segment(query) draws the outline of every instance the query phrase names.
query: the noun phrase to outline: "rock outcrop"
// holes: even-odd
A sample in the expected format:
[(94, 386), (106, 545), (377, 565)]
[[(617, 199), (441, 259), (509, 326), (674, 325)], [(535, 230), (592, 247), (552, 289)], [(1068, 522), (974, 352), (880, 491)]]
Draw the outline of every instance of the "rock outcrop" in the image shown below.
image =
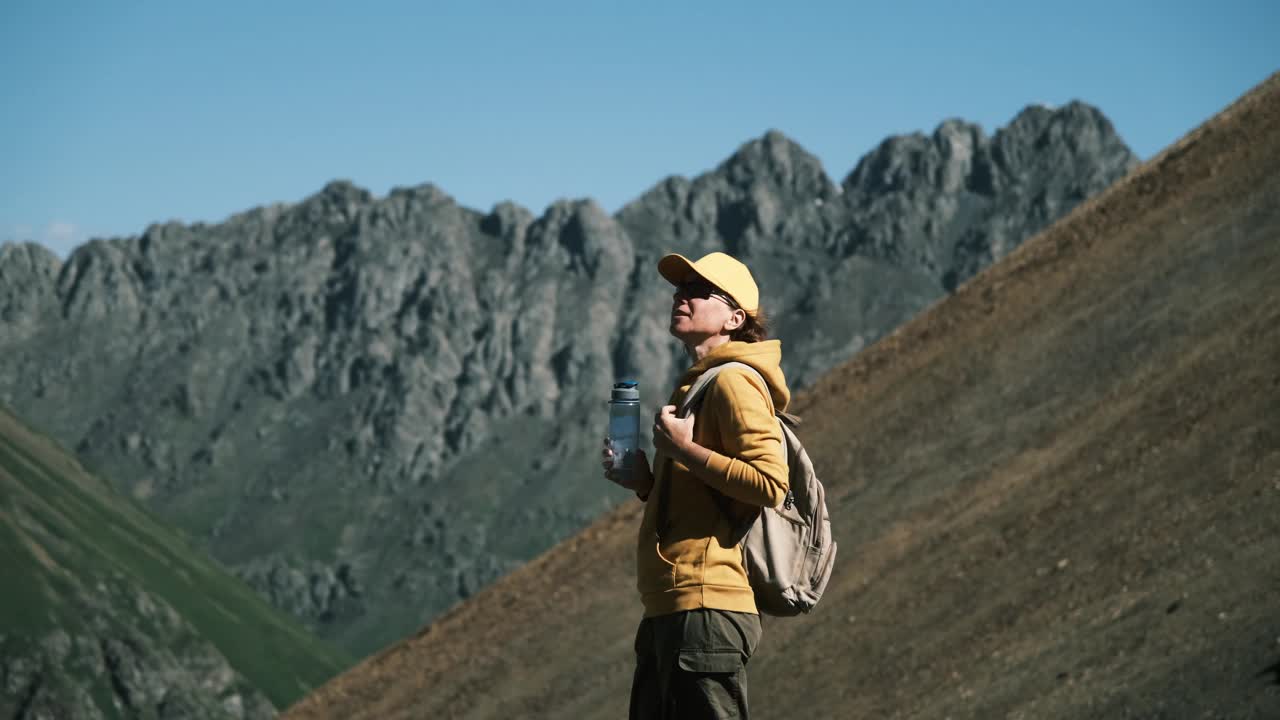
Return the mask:
[(0, 709), (16, 720), (62, 720), (69, 718), (149, 717), (165, 720), (196, 717), (223, 720), (265, 720), (277, 714), (268, 699), (230, 666), (225, 658), (168, 604), (142, 590), (121, 575), (102, 582), (75, 600), (82, 611), (79, 628), (55, 628), (36, 640), (27, 636), (0, 636)]
[(207, 556), (193, 549), (185, 538), (99, 479), (88, 474), (68, 453), (0, 408), (0, 555), (4, 556), (0, 597), (0, 717), (25, 720), (77, 718), (211, 718), (241, 720), (267, 718), (349, 664), (352, 658), (315, 638), (294, 619), (271, 605)]

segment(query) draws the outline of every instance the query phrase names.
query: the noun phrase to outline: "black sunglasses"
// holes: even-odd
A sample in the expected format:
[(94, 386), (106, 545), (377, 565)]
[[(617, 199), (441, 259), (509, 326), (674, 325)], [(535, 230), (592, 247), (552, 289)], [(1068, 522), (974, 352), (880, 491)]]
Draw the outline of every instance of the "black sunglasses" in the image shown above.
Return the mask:
[(737, 309), (738, 305), (732, 298), (725, 294), (715, 286), (706, 282), (688, 282), (675, 286), (675, 296), (687, 299), (706, 299), (714, 297), (724, 302), (732, 309)]

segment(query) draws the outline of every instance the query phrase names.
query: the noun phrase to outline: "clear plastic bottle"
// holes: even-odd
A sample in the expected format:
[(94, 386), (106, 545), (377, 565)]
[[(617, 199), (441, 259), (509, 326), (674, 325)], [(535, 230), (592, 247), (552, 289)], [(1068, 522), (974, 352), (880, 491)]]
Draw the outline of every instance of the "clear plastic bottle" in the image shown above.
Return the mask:
[(615, 469), (621, 469), (627, 464), (634, 462), (635, 452), (639, 449), (640, 435), (640, 408), (638, 382), (627, 380), (615, 383), (609, 403), (610, 410), (608, 435), (613, 453), (613, 465)]

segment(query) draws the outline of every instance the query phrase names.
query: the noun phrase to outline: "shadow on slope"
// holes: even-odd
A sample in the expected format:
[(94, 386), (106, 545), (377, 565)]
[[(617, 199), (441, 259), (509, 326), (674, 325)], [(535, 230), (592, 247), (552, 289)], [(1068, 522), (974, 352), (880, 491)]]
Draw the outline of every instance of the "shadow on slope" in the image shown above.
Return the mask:
[[(1280, 75), (1274, 76), (1188, 137), (797, 398), (803, 436), (826, 482), (841, 556), (826, 598), (810, 617), (766, 622), (765, 639), (752, 665), (752, 700), (760, 717), (778, 717), (800, 700), (815, 717), (1201, 717), (1277, 717), (1280, 703), (1272, 672), (1280, 643), (1274, 596), (1280, 565), (1280, 211)], [(624, 715), (632, 666), (631, 641), (640, 610), (633, 588), (632, 549), (639, 505), (620, 508), (420, 631), (322, 687), (289, 711), (292, 718), (493, 717), (604, 718)]]

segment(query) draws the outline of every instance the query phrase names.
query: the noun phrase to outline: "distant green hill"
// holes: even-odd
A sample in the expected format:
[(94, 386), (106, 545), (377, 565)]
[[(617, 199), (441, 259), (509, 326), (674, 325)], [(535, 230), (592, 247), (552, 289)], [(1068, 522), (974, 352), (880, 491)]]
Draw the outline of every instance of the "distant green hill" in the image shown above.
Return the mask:
[(351, 663), (351, 659), (308, 633), (298, 623), (270, 606), (243, 583), (191, 547), (185, 538), (84, 470), (69, 454), (0, 408), (0, 657), (0, 715), (7, 718), (76, 717), (270, 717), (274, 707), (283, 707)]

